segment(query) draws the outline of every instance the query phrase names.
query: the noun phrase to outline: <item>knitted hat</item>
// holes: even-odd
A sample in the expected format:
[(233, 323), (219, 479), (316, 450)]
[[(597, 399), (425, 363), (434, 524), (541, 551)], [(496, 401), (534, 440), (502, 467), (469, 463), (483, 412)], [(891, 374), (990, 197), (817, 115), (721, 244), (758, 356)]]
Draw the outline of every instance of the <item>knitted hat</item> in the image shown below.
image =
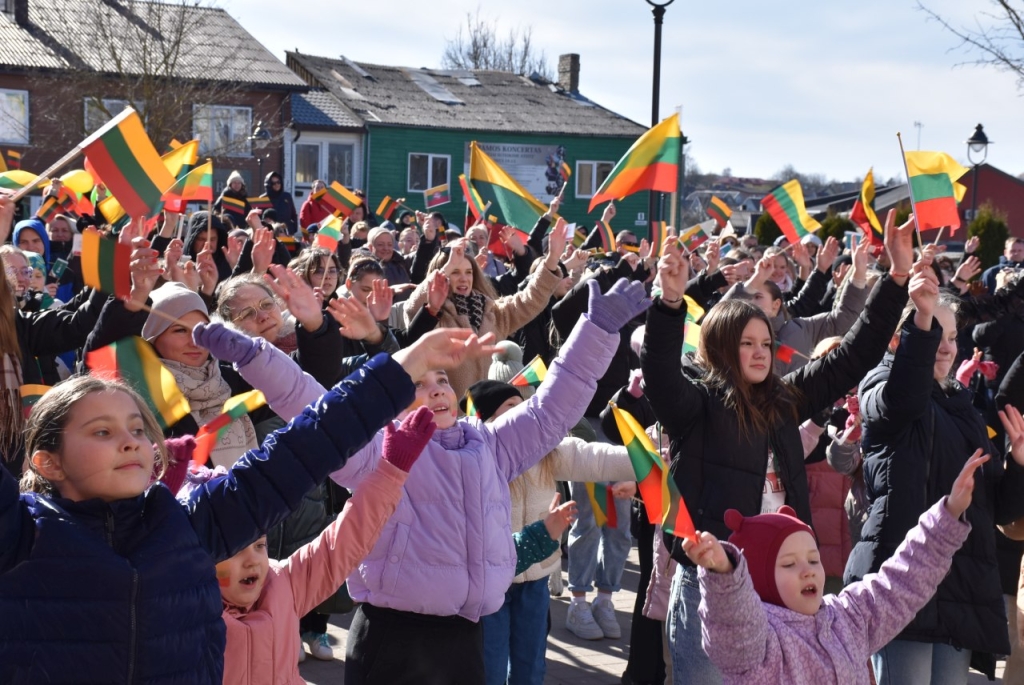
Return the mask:
[(209, 313), (206, 305), (199, 295), (178, 282), (169, 282), (152, 291), (150, 296), (152, 300), (152, 311), (145, 322), (142, 332), (142, 337), (146, 340), (151, 342), (170, 327), (173, 321), (155, 312), (166, 314), (175, 319), (179, 319), (192, 311), (199, 311), (209, 319)]
[(481, 421), (486, 421), (493, 417), (500, 406), (507, 400), (513, 397), (522, 397), (519, 389), (506, 383), (492, 380), (483, 380), (472, 384), (458, 404), (464, 413), (467, 407), (467, 396), (471, 397), (478, 417)]
[[(522, 347), (511, 341), (504, 340), (495, 344), (501, 349), (492, 355), (492, 361), (488, 369), (488, 379), (504, 383), (508, 383), (514, 377), (524, 368)], [(521, 394), (525, 400), (535, 395), (535, 389), (531, 386), (521, 387)]]
[(745, 517), (738, 511), (734, 509), (727, 510), (725, 514), (725, 524), (733, 532), (728, 541), (741, 549), (747, 561), (749, 571), (755, 590), (763, 601), (782, 607), (786, 607), (779, 593), (775, 580), (775, 569), (778, 553), (785, 540), (791, 535), (803, 531), (814, 535), (813, 530), (796, 516), (795, 512), (791, 507), (783, 505), (777, 513)]

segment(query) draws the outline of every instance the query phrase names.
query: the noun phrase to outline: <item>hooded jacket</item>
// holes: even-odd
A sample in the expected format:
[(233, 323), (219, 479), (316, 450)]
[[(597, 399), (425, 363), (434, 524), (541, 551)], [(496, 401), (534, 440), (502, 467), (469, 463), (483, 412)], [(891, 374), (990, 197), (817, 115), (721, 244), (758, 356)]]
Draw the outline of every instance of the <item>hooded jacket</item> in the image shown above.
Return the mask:
[(406, 372), (388, 357), (379, 356), (337, 386), (290, 424), (234, 465), (227, 476), (210, 481), (194, 491), (183, 505), (160, 483), (138, 497), (106, 503), (97, 499), (80, 502), (19, 493), (15, 479), (0, 468), (0, 661), (0, 683), (103, 682), (218, 684), (222, 682), (225, 639), (221, 600), (213, 564), (236, 554), (296, 507), (304, 495), (414, 399), (414, 388)]
[[(280, 174), (276, 172), (271, 172), (266, 175), (264, 182), (265, 193), (272, 203), (278, 221), (285, 224), (292, 235), (298, 234), (298, 218), (293, 200), (290, 194), (284, 189), (283, 180)], [(282, 187), (278, 190), (273, 189), (271, 182), (274, 178), (282, 182)]]
[(225, 280), (231, 276), (232, 270), (220, 248), (228, 246), (228, 229), (223, 220), (216, 216), (210, 217), (206, 211), (200, 211), (192, 214), (184, 239), (184, 253), (194, 261), (199, 253), (195, 243), (200, 234), (205, 234), (209, 225), (217, 234), (217, 247), (213, 251), (213, 260), (217, 267), (219, 282)]
[[(461, 419), (451, 428), (437, 431), (416, 463), (415, 476), (405, 483), (405, 495), (376, 545), (347, 583), (353, 599), (381, 607), (436, 616), (458, 615), (474, 622), (500, 608), (515, 572), (516, 560), (511, 528), (509, 483), (555, 447), (581, 417), (614, 351), (618, 337), (582, 318), (534, 397), (486, 425), (473, 418)], [(379, 463), (382, 441), (381, 433), (332, 477), (341, 486), (358, 488)]]

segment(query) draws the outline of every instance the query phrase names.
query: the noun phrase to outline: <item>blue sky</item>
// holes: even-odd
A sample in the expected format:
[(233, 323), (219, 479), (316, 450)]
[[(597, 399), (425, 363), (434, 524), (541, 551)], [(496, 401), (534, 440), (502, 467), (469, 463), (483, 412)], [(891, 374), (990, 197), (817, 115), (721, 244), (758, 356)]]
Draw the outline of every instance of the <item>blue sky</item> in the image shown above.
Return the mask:
[[(988, 162), (1016, 175), (1024, 171), (1024, 91), (1018, 91), (1013, 75), (988, 68), (959, 65), (972, 57), (955, 49), (957, 40), (917, 8), (915, 0), (862, 0), (858, 3), (798, 0), (783, 4), (751, 0), (725, 0), (715, 3), (678, 0), (667, 9), (663, 35), (661, 117), (682, 106), (683, 131), (693, 142), (689, 150), (704, 172), (729, 168), (738, 176), (770, 176), (789, 163), (800, 171), (848, 181), (874, 167), (876, 179), (903, 174), (895, 133), (901, 130), (908, 149), (917, 147), (916, 121), (921, 121), (921, 148), (947, 151), (966, 164), (966, 139), (981, 122), (992, 141)], [(282, 60), (286, 49), (333, 57), (342, 54), (357, 61), (418, 67), (438, 67), (445, 43), (478, 5), (462, 0), (385, 0), (339, 3), (335, 0), (307, 0), (294, 7), (276, 0), (224, 0), (225, 8)], [(575, 52), (581, 55), (580, 91), (600, 104), (640, 122), (650, 123), (653, 23), (649, 6), (642, 0), (517, 0), (480, 3), (481, 15), (498, 19), (503, 26), (532, 26), (534, 41), (554, 66), (560, 53)], [(967, 24), (992, 6), (988, 0), (927, 0), (928, 5), (957, 24)]]

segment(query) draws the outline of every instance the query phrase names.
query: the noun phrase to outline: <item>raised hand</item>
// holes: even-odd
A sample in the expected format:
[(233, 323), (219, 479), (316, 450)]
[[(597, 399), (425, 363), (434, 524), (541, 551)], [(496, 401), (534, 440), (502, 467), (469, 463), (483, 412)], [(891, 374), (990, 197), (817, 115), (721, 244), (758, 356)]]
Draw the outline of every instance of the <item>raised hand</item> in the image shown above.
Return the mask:
[(909, 289), (909, 294), (916, 310), (914, 321), (915, 326), (924, 331), (931, 330), (934, 309), (938, 302), (939, 290), (938, 280), (928, 260), (923, 260), (914, 265), (914, 274), (911, 279)]
[(346, 298), (342, 297), (334, 300), (329, 303), (327, 311), (340, 325), (340, 332), (342, 336), (353, 340), (360, 340), (372, 344), (379, 344), (384, 337), (376, 320), (369, 310), (353, 298)]
[(485, 269), (487, 265), (489, 253), (486, 247), (480, 249), (474, 259), (481, 270)]
[(853, 269), (853, 280), (858, 284), (865, 284), (866, 282), (870, 243), (866, 240), (860, 240), (854, 249), (852, 257)]
[(1003, 409), (998, 412), (1001, 421), (1011, 444), (1011, 456), (1018, 465), (1024, 466), (1024, 419), (1016, 407), (1008, 404)]
[(803, 242), (799, 241), (788, 246), (786, 249), (790, 254), (793, 260), (800, 268), (802, 272), (809, 273), (811, 266), (811, 259), (806, 246)]
[(219, 276), (218, 270), (213, 258), (213, 252), (209, 249), (205, 249), (197, 255), (196, 260), (202, 291), (208, 295), (212, 295), (216, 287)]
[(245, 241), (244, 237), (229, 235), (227, 239), (227, 245), (220, 248), (222, 253), (230, 267), (234, 269), (238, 262), (242, 253)]
[(197, 267), (195, 263), (190, 260), (184, 263), (183, 267), (179, 269), (180, 282), (194, 292), (198, 292), (202, 284), (201, 278)]
[(183, 282), (180, 263), (183, 255), (184, 249), (183, 241), (179, 239), (172, 239), (168, 244), (164, 252), (164, 257), (165, 271), (169, 280)]
[(564, 199), (561, 194), (558, 195), (554, 196), (549, 205), (548, 210), (546, 214), (549, 219), (554, 217), (557, 213), (559, 209), (561, 201)]
[(276, 247), (276, 243), (272, 230), (261, 227), (254, 230), (253, 244), (251, 254), (252, 264), (252, 273), (259, 275), (264, 275), (271, 265)]
[(602, 294), (596, 279), (588, 281), (589, 293), (588, 310), (587, 314), (590, 321), (608, 333), (616, 333), (627, 323), (651, 306), (652, 302), (647, 296), (643, 284), (635, 282), (627, 282), (625, 278), (620, 278), (609, 290), (607, 294)]
[(638, 256), (640, 260), (644, 260), (648, 259), (651, 255), (651, 245), (649, 241), (645, 238), (641, 240), (638, 250)]
[(270, 266), (270, 274), (264, 275), (264, 279), (279, 299), (283, 302), (291, 313), (307, 331), (317, 331), (323, 323), (323, 316), (322, 309), (311, 286), (290, 270), (277, 264)]
[(884, 232), (884, 242), (890, 258), (891, 265), (890, 276), (900, 285), (906, 282), (914, 263), (913, 237), (916, 226), (914, 216), (910, 215), (907, 222), (899, 227), (895, 227), (896, 215), (894, 208), (887, 213)]
[(818, 270), (825, 273), (830, 269), (839, 253), (840, 247), (839, 243), (834, 237), (830, 236), (825, 242), (823, 246), (818, 250), (816, 264)]
[(249, 227), (255, 231), (264, 227), (261, 220), (261, 210), (257, 209), (252, 209), (246, 217), (246, 222)]
[(575, 501), (571, 500), (562, 505), (558, 505), (561, 497), (560, 493), (556, 493), (553, 498), (547, 515), (544, 520), (545, 527), (551, 539), (556, 541), (560, 540), (563, 533), (576, 519), (578, 514)]
[(977, 236), (972, 236), (965, 242), (964, 250), (966, 254), (973, 254), (977, 249), (980, 245), (980, 238)]
[(730, 573), (734, 567), (719, 540), (711, 533), (697, 531), (696, 536), (696, 542), (688, 538), (682, 539), (682, 548), (692, 562), (696, 565), (717, 573)]
[(662, 292), (661, 301), (663, 305), (672, 309), (677, 309), (681, 307), (688, 280), (689, 269), (688, 265), (678, 252), (668, 252), (659, 260), (658, 271), (658, 278)]
[(449, 284), (443, 273), (439, 271), (434, 271), (428, 278), (428, 285), (427, 308), (429, 313), (436, 317), (439, 313), (445, 302), (449, 293)]
[(707, 274), (713, 274), (718, 271), (720, 259), (720, 253), (721, 247), (717, 239), (709, 242), (706, 247), (704, 258), (707, 264)]
[(195, 344), (208, 350), (215, 359), (235, 364), (239, 367), (249, 363), (260, 349), (259, 339), (254, 339), (239, 331), (219, 322), (214, 322), (208, 324), (200, 323), (195, 325), (192, 331), (192, 339)]
[(990, 459), (989, 455), (982, 455), (982, 449), (977, 449), (966, 463), (955, 481), (950, 492), (945, 501), (945, 507), (954, 517), (959, 518), (971, 504), (975, 483), (975, 471)]
[(966, 290), (969, 281), (982, 272), (980, 260), (976, 256), (971, 256), (964, 261), (958, 268), (955, 273), (953, 279), (954, 284), (961, 288), (961, 293)]
[(557, 270), (559, 258), (565, 249), (569, 239), (568, 231), (569, 229), (568, 224), (564, 218), (560, 218), (557, 222), (553, 230), (548, 234), (548, 251), (545, 258), (545, 262), (544, 266), (550, 270)]
[(399, 469), (408, 473), (418, 458), (436, 430), (436, 425), (433, 420), (433, 411), (427, 407), (421, 406), (409, 414), (401, 423), (397, 430), (392, 423), (385, 424), (382, 448), (382, 459)]
[(411, 346), (400, 350), (392, 355), (394, 360), (402, 365), (414, 382), (418, 380), (431, 370), (455, 368), (467, 360), (488, 357), (501, 349), (494, 344), (494, 335), (489, 333), (480, 338), (470, 329), (456, 329), (442, 328), (427, 333)]
[(139, 311), (145, 303), (157, 280), (163, 272), (159, 265), (159, 256), (157, 252), (150, 248), (150, 242), (142, 238), (135, 238), (132, 242), (133, 249), (130, 257), (129, 268), (131, 275), (132, 285), (129, 297), (125, 302), (125, 308), (131, 311)]
[(615, 499), (631, 499), (636, 496), (637, 490), (636, 481), (620, 481), (612, 484), (612, 494)]
[(613, 202), (609, 202), (603, 211), (601, 220), (605, 222), (610, 224), (616, 215), (616, 210), (615, 206)]
[(378, 278), (373, 280), (371, 292), (367, 299), (367, 308), (375, 321), (388, 321), (393, 303), (394, 295), (388, 284), (387, 280), (383, 278)]
[(127, 225), (123, 226), (117, 237), (119, 243), (127, 245), (132, 245), (135, 238), (144, 237), (145, 233), (145, 216), (134, 217)]
[(563, 253), (562, 263), (568, 272), (573, 273), (578, 273), (583, 270), (589, 258), (589, 252), (581, 249), (571, 249), (567, 248), (568, 257)]
[(763, 257), (756, 263), (753, 275), (747, 280), (746, 285), (747, 289), (759, 289), (763, 284), (767, 282), (774, 267), (774, 257)]

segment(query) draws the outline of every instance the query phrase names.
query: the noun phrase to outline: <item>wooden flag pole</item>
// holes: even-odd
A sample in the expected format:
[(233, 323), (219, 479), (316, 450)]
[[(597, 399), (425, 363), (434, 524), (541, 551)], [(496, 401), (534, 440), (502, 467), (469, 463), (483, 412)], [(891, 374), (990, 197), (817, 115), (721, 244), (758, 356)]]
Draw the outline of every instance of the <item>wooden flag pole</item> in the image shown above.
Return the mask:
[(12, 201), (17, 202), (37, 187), (50, 179), (50, 176), (79, 156), (84, 148), (80, 145), (70, 151), (48, 168), (31, 183), (16, 191), (10, 198)]
[(919, 246), (924, 244), (921, 238), (920, 229), (917, 220), (916, 203), (914, 198), (908, 165), (906, 159), (901, 133), (898, 131), (896, 135), (899, 142), (900, 150), (904, 168), (907, 176), (907, 180), (908, 188), (915, 225), (915, 233), (917, 234)]
[(939, 242), (941, 239), (945, 229), (944, 225), (943, 227), (940, 227), (936, 238), (933, 244), (934, 246), (938, 246)]

